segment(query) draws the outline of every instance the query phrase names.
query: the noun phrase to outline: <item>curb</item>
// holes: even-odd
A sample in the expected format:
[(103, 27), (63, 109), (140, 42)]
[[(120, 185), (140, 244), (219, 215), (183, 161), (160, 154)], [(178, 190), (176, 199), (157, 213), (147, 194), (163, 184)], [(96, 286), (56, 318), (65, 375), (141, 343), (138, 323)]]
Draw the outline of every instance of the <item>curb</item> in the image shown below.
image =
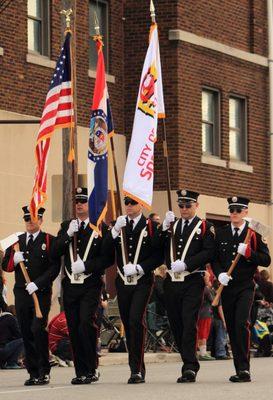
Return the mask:
[[(177, 362), (181, 362), (181, 359), (180, 354), (176, 353), (145, 353), (144, 360), (145, 358), (145, 363), (160, 363)], [(128, 354), (126, 353), (106, 353), (106, 354), (99, 358), (99, 365), (102, 366), (119, 365), (128, 364)]]

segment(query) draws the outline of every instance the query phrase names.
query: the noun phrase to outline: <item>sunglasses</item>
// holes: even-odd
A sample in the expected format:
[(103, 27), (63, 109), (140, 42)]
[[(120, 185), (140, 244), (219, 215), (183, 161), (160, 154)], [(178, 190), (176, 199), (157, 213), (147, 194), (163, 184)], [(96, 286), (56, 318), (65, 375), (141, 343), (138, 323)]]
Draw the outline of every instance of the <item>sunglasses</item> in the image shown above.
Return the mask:
[(78, 203), (82, 204), (86, 204), (87, 202), (87, 200), (85, 199), (76, 199), (75, 203), (78, 204)]
[(178, 204), (179, 208), (184, 209), (182, 208), (189, 209), (192, 207), (192, 203), (187, 203), (181, 204), (182, 203)]
[(130, 204), (132, 205), (136, 205), (139, 203), (132, 199), (126, 199), (125, 198), (124, 203), (126, 206)]
[(241, 213), (243, 209), (239, 207), (230, 207), (229, 210), (230, 213), (235, 213), (235, 212), (239, 214)]
[[(25, 222), (30, 222), (31, 221), (31, 217), (29, 216), (24, 216), (23, 218)], [(42, 217), (38, 216), (38, 220), (41, 220)]]

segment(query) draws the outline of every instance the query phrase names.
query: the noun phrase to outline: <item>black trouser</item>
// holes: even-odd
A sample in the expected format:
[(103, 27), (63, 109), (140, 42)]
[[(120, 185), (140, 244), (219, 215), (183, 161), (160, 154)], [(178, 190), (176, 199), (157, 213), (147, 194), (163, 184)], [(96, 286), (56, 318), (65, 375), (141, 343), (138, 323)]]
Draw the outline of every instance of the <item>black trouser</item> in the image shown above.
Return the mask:
[(130, 369), (133, 374), (140, 372), (145, 378), (144, 348), (146, 333), (146, 310), (152, 290), (153, 284), (152, 278), (146, 281), (130, 286), (123, 283), (122, 279), (118, 276), (116, 280), (117, 297), (121, 319), (124, 326), (129, 357), (129, 363)]
[(172, 282), (169, 276), (167, 276), (164, 282), (164, 291), (165, 303), (170, 324), (176, 344), (178, 348), (183, 362), (182, 373), (187, 370), (191, 370), (198, 372), (200, 366), (196, 356), (197, 342), (197, 323), (199, 310), (202, 304), (204, 287), (204, 281), (202, 275), (196, 273), (195, 276), (191, 276), (183, 282)]
[(53, 354), (65, 361), (70, 361), (73, 359), (71, 346), (69, 338), (62, 338), (57, 344), (56, 349)]
[(37, 294), (43, 318), (39, 319), (35, 317), (35, 312), (33, 300), (32, 298), (24, 288), (14, 288), (15, 302), (16, 312), (18, 321), (21, 331), (25, 349), (26, 368), (31, 377), (39, 377), (50, 372), (48, 341), (48, 333), (46, 329), (48, 320), (48, 316), (51, 304), (51, 291), (46, 293), (37, 291), (36, 294)]
[(237, 282), (236, 287), (231, 281), (230, 286), (225, 287), (222, 293), (222, 304), (231, 346), (236, 373), (243, 370), (250, 370), (250, 364), (249, 360), (250, 356), (249, 350), (250, 344), (250, 332), (249, 328), (250, 322), (250, 313), (254, 296), (254, 287), (253, 282), (241, 283)]
[(96, 323), (96, 313), (100, 301), (102, 282), (97, 282), (96, 285), (90, 287), (85, 284), (72, 284), (65, 278), (63, 285), (63, 295), (64, 309), (66, 316), (73, 354), (74, 363), (76, 375), (78, 377), (94, 373), (98, 365), (97, 348), (98, 329)]

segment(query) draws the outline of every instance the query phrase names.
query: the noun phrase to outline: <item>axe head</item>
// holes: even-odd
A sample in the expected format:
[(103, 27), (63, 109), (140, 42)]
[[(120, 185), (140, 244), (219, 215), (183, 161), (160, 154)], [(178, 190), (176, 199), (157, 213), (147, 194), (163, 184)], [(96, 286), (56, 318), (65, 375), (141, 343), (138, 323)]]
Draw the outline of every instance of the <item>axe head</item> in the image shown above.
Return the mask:
[(17, 232), (1, 240), (0, 239), (0, 244), (3, 250), (4, 251), (11, 246), (19, 241), (19, 236), (24, 233), (22, 232)]
[(266, 225), (265, 225), (258, 221), (252, 218), (246, 217), (247, 218), (243, 218), (249, 223), (249, 228), (250, 228), (254, 231), (258, 233), (263, 237), (267, 237), (269, 235), (270, 231), (270, 227)]

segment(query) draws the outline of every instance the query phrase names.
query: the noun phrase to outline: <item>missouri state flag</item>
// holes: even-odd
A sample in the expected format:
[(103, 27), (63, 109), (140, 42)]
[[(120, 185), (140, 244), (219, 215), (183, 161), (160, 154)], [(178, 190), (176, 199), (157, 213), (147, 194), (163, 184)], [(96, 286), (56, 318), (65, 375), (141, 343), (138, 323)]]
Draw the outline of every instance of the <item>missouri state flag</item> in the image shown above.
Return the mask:
[(136, 107), (133, 127), (130, 145), (125, 170), (123, 184), (123, 191), (124, 195), (131, 197), (148, 209), (151, 209), (153, 194), (154, 170), (154, 146), (157, 136), (157, 132), (158, 118), (165, 118), (165, 113), (162, 80), (158, 33), (157, 24), (152, 23), (150, 31), (150, 37), (149, 44), (142, 72)]
[(114, 134), (107, 86), (106, 82), (104, 58), (102, 49), (103, 43), (101, 37), (97, 35), (96, 42), (98, 56), (95, 85), (90, 123), (89, 138), (89, 144), (87, 166), (87, 176), (89, 215), (89, 222), (91, 227), (100, 234), (100, 225), (104, 218), (107, 211), (108, 177), (108, 148), (110, 141), (110, 136)]

